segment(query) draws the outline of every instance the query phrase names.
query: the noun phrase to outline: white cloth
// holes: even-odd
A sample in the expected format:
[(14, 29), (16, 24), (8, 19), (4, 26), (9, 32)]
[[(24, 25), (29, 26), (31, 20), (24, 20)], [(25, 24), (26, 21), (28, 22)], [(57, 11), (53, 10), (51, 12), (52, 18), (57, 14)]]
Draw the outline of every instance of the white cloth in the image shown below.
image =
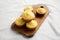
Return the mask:
[[(60, 0), (0, 0), (0, 40), (60, 40), (60, 7), (59, 9), (60, 5), (59, 4)], [(45, 20), (42, 24), (41, 26), (36, 33), (32, 38), (27, 38), (23, 36), (22, 35), (15, 32), (11, 30), (11, 25), (16, 18), (21, 15), (22, 12), (24, 7), (27, 5), (39, 4), (42, 3), (43, 3), (47, 5), (50, 11), (49, 14)]]

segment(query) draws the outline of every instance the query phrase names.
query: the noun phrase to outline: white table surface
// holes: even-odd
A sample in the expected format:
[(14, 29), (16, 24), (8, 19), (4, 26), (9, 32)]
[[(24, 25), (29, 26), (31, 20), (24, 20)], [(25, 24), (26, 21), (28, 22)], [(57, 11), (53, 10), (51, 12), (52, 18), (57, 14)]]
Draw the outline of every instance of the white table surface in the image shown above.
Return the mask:
[[(60, 40), (60, 0), (0, 0), (0, 40)], [(32, 38), (27, 38), (23, 36), (22, 35), (15, 32), (11, 30), (11, 25), (16, 18), (21, 15), (22, 12), (24, 7), (27, 5), (40, 4), (38, 3), (43, 3), (47, 5), (50, 11), (49, 15), (47, 17), (44, 22), (43, 22), (41, 26), (36, 33)]]

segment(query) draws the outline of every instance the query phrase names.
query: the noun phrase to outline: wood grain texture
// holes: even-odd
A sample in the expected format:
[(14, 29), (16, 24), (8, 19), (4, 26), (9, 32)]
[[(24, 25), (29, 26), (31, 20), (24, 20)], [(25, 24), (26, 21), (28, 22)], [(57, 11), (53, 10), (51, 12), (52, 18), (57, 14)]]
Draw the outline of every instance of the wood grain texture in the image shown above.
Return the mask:
[[(23, 34), (28, 37), (34, 35), (37, 31), (47, 16), (49, 12), (48, 7), (44, 4), (37, 4), (32, 6), (33, 8), (33, 13), (34, 11), (36, 18), (35, 16), (35, 20), (39, 23), (38, 24), (36, 28), (32, 30), (29, 30), (28, 27), (27, 29), (25, 24), (23, 27), (19, 28), (19, 27), (14, 24), (16, 23), (12, 23), (12, 29), (13, 29), (18, 32)], [(36, 9), (40, 7), (44, 8), (48, 11), (43, 15), (37, 15), (36, 10)]]

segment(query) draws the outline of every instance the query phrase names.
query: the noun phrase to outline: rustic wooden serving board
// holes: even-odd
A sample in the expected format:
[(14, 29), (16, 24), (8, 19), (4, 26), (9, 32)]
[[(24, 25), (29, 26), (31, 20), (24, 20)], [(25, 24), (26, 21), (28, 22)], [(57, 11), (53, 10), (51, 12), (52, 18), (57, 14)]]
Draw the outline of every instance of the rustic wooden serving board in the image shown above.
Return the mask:
[[(19, 28), (19, 27), (15, 25), (15, 23), (12, 24), (12, 29), (13, 29), (18, 32), (23, 34), (28, 37), (34, 35), (37, 31), (43, 22), (44, 20), (47, 16), (49, 12), (48, 7), (44, 4), (39, 4), (31, 6), (33, 7), (33, 12), (34, 12), (36, 16), (35, 19), (36, 21), (37, 19), (38, 24), (36, 28), (32, 30), (27, 29), (25, 25), (23, 27)], [(43, 15), (36, 15), (36, 11), (37, 7), (38, 9), (39, 7), (44, 8), (48, 11)]]

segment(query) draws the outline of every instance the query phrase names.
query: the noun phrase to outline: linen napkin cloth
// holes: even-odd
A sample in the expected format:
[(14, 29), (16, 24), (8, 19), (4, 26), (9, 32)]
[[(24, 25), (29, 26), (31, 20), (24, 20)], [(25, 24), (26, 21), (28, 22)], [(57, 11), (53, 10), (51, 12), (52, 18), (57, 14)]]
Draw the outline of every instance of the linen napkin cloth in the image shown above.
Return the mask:
[[(59, 4), (59, 0), (58, 1), (56, 0), (0, 0), (0, 40), (60, 40), (60, 7), (59, 9), (60, 5), (57, 4)], [(21, 15), (23, 11), (23, 8), (28, 5), (42, 4), (40, 3), (46, 4), (49, 9), (49, 14), (42, 24), (41, 25), (37, 32), (36, 33), (32, 38), (27, 38), (23, 36), (20, 34), (18, 34), (18, 33), (11, 30), (11, 25), (15, 20), (15, 19)]]

